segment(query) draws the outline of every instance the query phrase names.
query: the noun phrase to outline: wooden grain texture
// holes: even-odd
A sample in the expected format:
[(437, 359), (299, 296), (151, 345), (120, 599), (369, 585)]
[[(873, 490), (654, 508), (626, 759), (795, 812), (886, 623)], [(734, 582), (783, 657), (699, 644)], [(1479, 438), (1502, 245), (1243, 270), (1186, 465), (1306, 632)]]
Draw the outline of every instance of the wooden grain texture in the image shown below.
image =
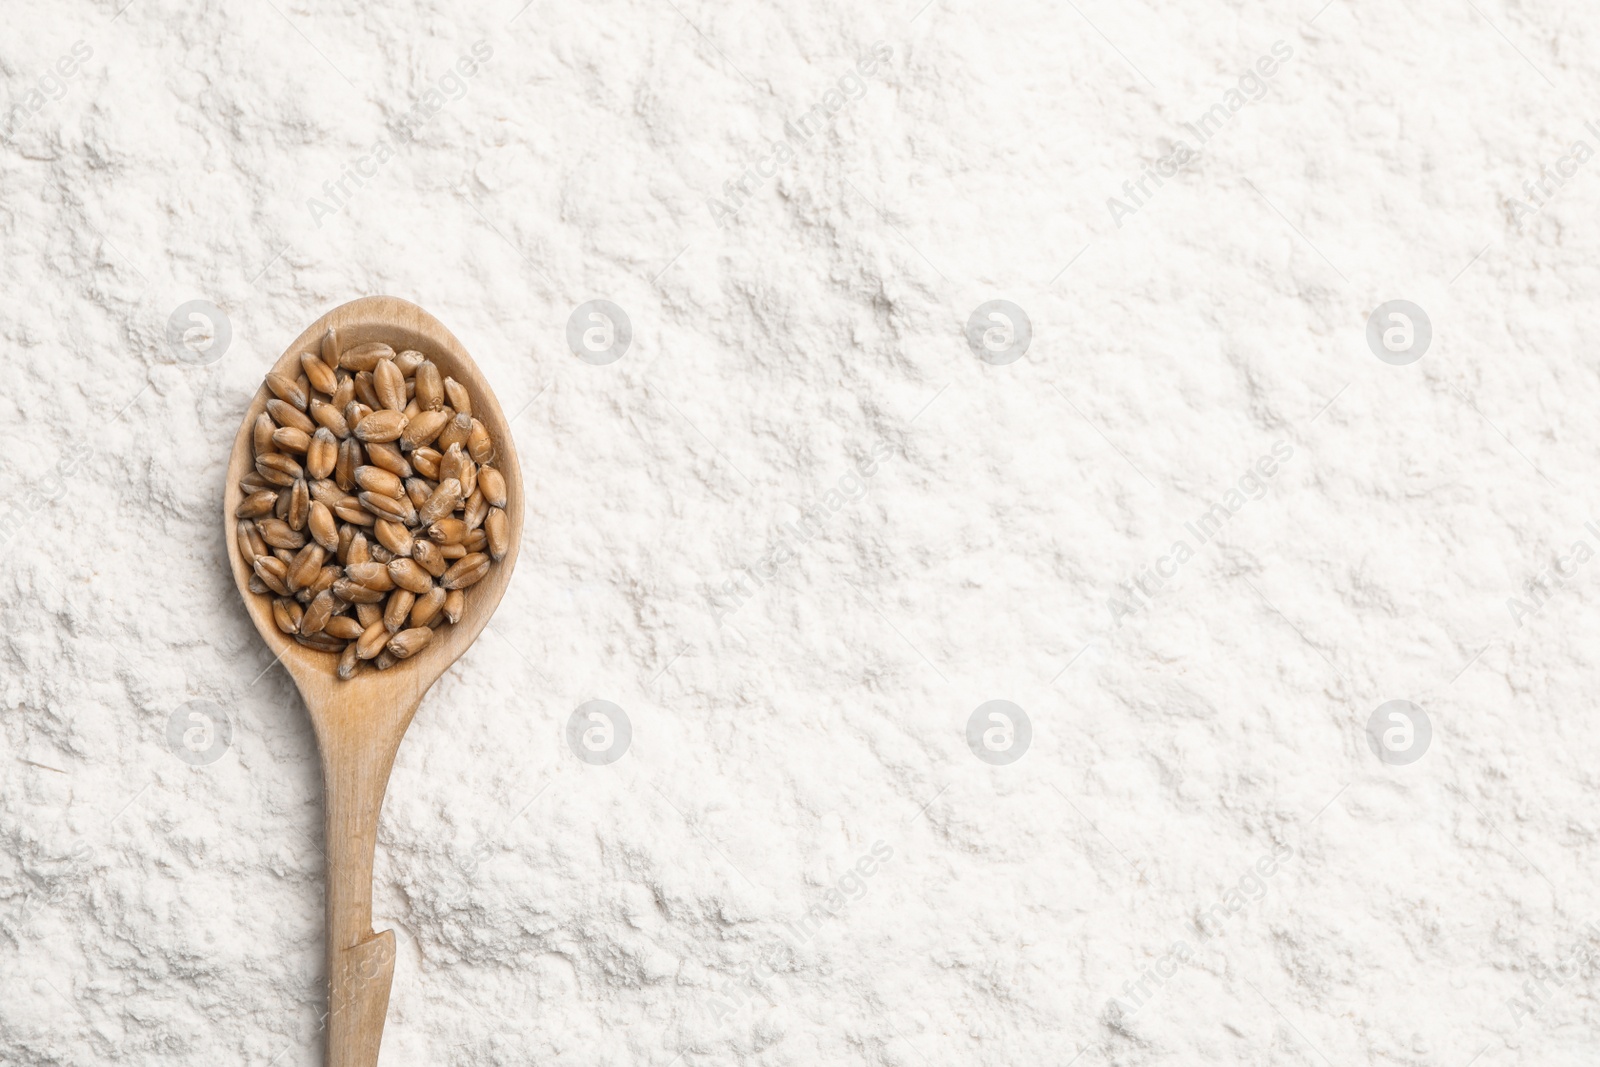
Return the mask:
[(368, 297), (342, 305), (315, 322), (287, 348), (273, 368), (293, 379), (300, 371), (299, 354), (317, 350), (328, 326), (336, 327), (342, 348), (376, 340), (421, 351), (470, 391), (474, 414), (490, 432), (496, 448), (495, 466), (505, 477), (508, 493), (509, 549), (483, 580), (465, 591), (466, 607), (459, 624), (442, 626), (424, 650), (383, 672), (368, 668), (347, 682), (335, 675), (336, 655), (304, 648), (278, 630), (271, 613), (271, 598), (248, 592), (249, 571), (238, 552), (234, 514), (242, 496), (238, 480), (253, 467), (250, 428), (271, 394), (261, 385), (242, 421), (228, 466), (223, 522), (233, 576), (256, 628), (293, 678), (312, 720), (321, 756), (325, 801), (329, 1001), (327, 1023), (327, 1067), (376, 1067), (395, 962), (394, 935), (372, 931), (372, 871), (379, 814), (393, 762), (405, 732), (427, 690), (479, 635), (506, 590), (518, 555), (523, 525), (523, 486), (510, 428), (491, 388), (460, 342), (437, 320), (417, 306), (393, 297)]

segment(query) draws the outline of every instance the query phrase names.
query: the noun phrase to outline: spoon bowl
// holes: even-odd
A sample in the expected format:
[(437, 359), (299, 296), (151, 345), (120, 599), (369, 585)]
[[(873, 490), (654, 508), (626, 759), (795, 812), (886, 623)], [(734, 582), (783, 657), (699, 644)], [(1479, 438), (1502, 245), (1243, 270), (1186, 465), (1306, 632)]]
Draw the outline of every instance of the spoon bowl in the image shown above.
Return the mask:
[(476, 640), (505, 592), (517, 558), (523, 526), (523, 487), (510, 427), (487, 380), (459, 341), (434, 317), (407, 301), (378, 295), (340, 305), (312, 324), (291, 344), (272, 368), (292, 381), (300, 374), (300, 354), (318, 350), (329, 327), (335, 330), (342, 349), (380, 340), (397, 350), (419, 350), (471, 393), (473, 416), (483, 423), (495, 444), (495, 465), (506, 481), (507, 552), (480, 581), (465, 590), (465, 606), (458, 623), (440, 627), (422, 650), (384, 670), (365, 669), (346, 681), (336, 676), (337, 655), (303, 646), (277, 628), (269, 599), (249, 590), (252, 573), (240, 553), (234, 516), (244, 495), (239, 480), (255, 468), (251, 429), (272, 395), (263, 383), (243, 419), (229, 462), (224, 497), (224, 525), (232, 574), (256, 629), (294, 681), (312, 718), (323, 769), (326, 817), (328, 977), (327, 1067), (375, 1067), (394, 967), (393, 932), (371, 929), (372, 871), (379, 811), (399, 745), (426, 691)]

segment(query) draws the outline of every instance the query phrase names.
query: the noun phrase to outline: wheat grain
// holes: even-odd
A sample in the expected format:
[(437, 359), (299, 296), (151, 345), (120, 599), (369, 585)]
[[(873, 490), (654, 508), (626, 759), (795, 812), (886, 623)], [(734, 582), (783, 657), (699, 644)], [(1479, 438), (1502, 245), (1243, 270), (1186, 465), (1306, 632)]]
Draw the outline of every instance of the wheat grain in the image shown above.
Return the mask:
[(405, 659), (419, 651), (429, 642), (433, 635), (433, 629), (426, 627), (416, 627), (396, 633), (387, 643), (387, 650), (399, 659)]

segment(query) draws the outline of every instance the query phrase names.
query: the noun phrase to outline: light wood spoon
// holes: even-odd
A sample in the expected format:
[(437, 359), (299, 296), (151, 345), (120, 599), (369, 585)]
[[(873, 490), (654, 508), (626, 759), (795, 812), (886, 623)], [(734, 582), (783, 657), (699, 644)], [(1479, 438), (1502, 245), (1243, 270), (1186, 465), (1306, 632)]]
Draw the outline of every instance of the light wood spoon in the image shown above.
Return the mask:
[(233, 576), (255, 626), (295, 682), (311, 716), (320, 751), (325, 795), (328, 982), (327, 1067), (376, 1067), (395, 961), (394, 933), (372, 931), (372, 871), (379, 814), (397, 749), (425, 693), (480, 634), (504, 593), (517, 558), (522, 529), (523, 487), (510, 428), (491, 388), (460, 342), (437, 320), (417, 306), (393, 297), (368, 297), (342, 305), (315, 322), (289, 346), (273, 368), (293, 380), (300, 373), (299, 354), (317, 350), (329, 326), (336, 329), (341, 349), (378, 340), (399, 351), (416, 348), (469, 390), (475, 415), (492, 435), (496, 453), (495, 465), (507, 484), (508, 551), (483, 579), (466, 590), (464, 611), (458, 624), (442, 626), (423, 650), (382, 672), (368, 668), (346, 682), (335, 675), (337, 655), (304, 647), (280, 632), (272, 616), (270, 598), (249, 592), (250, 573), (238, 550), (235, 513), (242, 497), (240, 478), (254, 468), (251, 427), (271, 394), (263, 384), (245, 415), (229, 461), (224, 499), (224, 524)]

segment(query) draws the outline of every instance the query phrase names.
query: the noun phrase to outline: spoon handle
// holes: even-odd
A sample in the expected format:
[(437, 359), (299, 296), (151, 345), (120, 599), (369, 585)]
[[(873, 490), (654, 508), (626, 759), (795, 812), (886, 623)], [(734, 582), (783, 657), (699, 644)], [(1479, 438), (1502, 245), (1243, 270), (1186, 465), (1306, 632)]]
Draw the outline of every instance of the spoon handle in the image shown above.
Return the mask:
[(372, 931), (372, 875), (379, 814), (399, 742), (417, 706), (414, 702), (402, 711), (345, 707), (317, 716), (325, 792), (327, 879), (327, 956), (329, 983), (326, 1067), (376, 1067), (395, 963), (394, 933)]

